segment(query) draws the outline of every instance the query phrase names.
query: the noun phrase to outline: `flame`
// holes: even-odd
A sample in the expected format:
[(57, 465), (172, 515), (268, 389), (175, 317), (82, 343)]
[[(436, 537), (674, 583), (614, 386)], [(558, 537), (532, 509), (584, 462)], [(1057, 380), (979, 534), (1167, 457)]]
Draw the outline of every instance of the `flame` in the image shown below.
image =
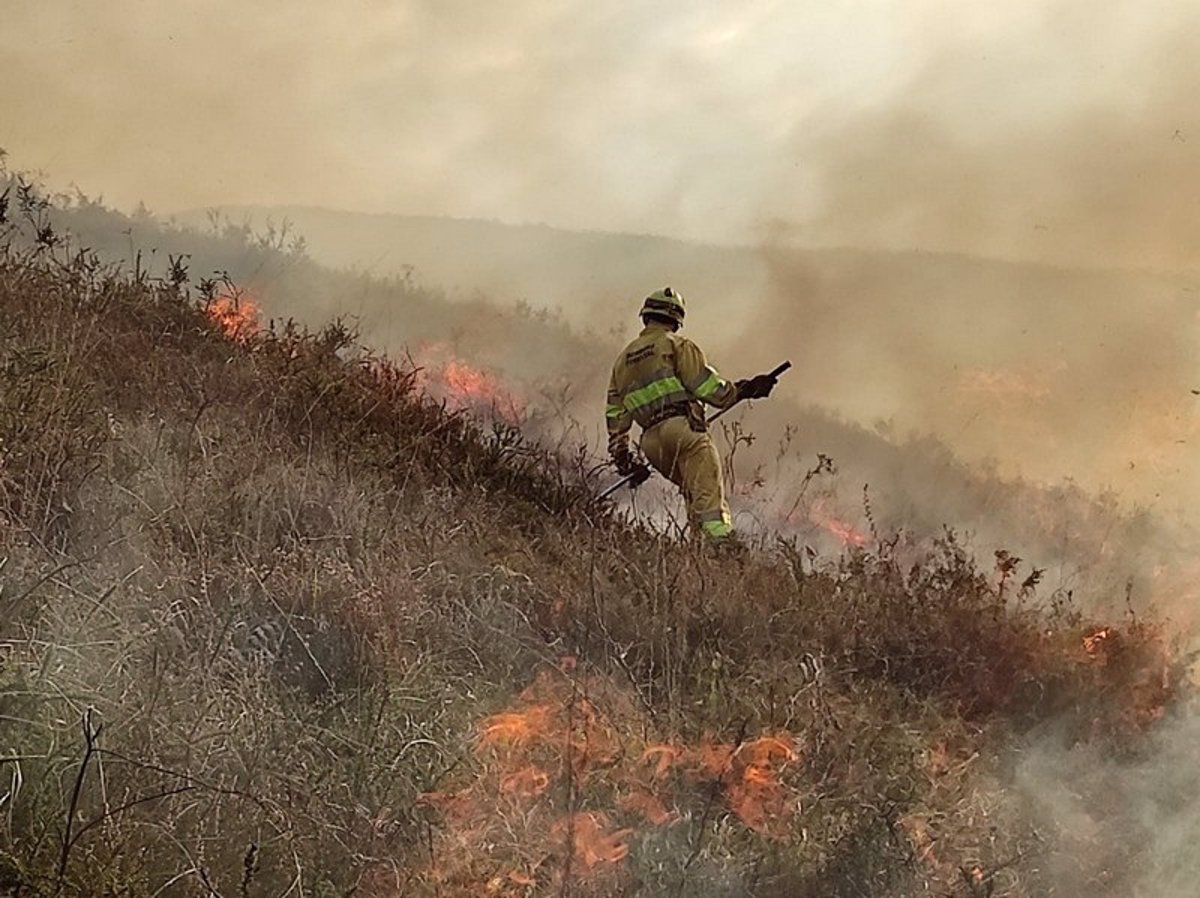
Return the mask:
[(1114, 715), (1094, 720), (1096, 729), (1115, 727), (1116, 731), (1140, 732), (1147, 729), (1165, 716), (1167, 705), (1179, 686), (1175, 672), (1175, 651), (1167, 640), (1161, 625), (1148, 625), (1134, 621), (1124, 633), (1113, 626), (1094, 627), (1082, 636), (1080, 645), (1088, 663), (1098, 668), (1108, 668), (1107, 677), (1118, 687), (1111, 692), (1115, 702)]
[(230, 294), (220, 294), (207, 305), (205, 312), (221, 329), (227, 337), (238, 342), (245, 342), (261, 330), (258, 303), (246, 293), (238, 291)]
[[(707, 740), (692, 748), (666, 744), (649, 746), (641, 756), (642, 764), (652, 766), (651, 776), (657, 781), (664, 780), (673, 768), (679, 768), (693, 779), (717, 783), (723, 787), (726, 805), (746, 826), (764, 834), (781, 833), (795, 811), (789, 791), (780, 778), (785, 768), (798, 758), (791, 735), (779, 734), (759, 738), (737, 745)], [(641, 811), (645, 800), (631, 797)]]
[(794, 808), (787, 790), (779, 778), (786, 766), (797, 759), (790, 737), (785, 735), (763, 737), (744, 744), (737, 749), (734, 758), (734, 780), (728, 787), (728, 805), (747, 826), (761, 833), (768, 834), (790, 821)]
[(653, 776), (657, 779), (663, 779), (683, 754), (683, 750), (675, 746), (663, 744), (650, 746), (642, 753), (642, 761), (654, 761), (654, 767)]
[(574, 856), (587, 870), (603, 863), (612, 864), (623, 860), (629, 853), (628, 839), (634, 830), (627, 828), (608, 831), (609, 823), (604, 812), (579, 812), (560, 819), (552, 830), (552, 838), (565, 839), (569, 834), (573, 847)]
[(639, 790), (631, 793), (621, 798), (618, 804), (622, 810), (638, 813), (654, 826), (661, 826), (675, 822), (680, 819), (679, 812), (672, 810), (668, 810), (662, 800), (649, 792)]
[(512, 424), (520, 423), (525, 413), (525, 403), (516, 396), (513, 391), (496, 376), (455, 356), (446, 343), (430, 343), (420, 347), (413, 357), (419, 368), (418, 383), (430, 394), (457, 410), (496, 415)]
[(792, 788), (783, 782), (783, 773), (798, 757), (791, 735), (771, 732), (735, 744), (707, 737), (692, 745), (675, 741), (648, 745), (636, 704), (607, 677), (585, 671), (571, 658), (542, 669), (510, 707), (481, 719), (475, 730), (474, 770), (461, 770), (456, 790), (423, 794), (417, 804), (442, 817), (423, 876), (444, 896), (493, 895), (514, 898), (555, 883), (567, 888), (566, 877), (616, 895), (637, 826), (669, 826), (684, 818), (681, 809), (717, 797), (748, 829), (773, 839), (788, 834), (797, 804)]
[(1102, 654), (1107, 645), (1109, 640), (1113, 638), (1115, 632), (1112, 627), (1102, 627), (1083, 637), (1082, 642), (1084, 650), (1090, 657), (1103, 661), (1107, 658)]
[(486, 718), (481, 725), (480, 741), (484, 744), (495, 745), (519, 749), (545, 737), (549, 730), (553, 709), (550, 705), (538, 705), (521, 711), (500, 713)]
[(518, 798), (533, 798), (539, 796), (548, 788), (550, 781), (549, 775), (543, 770), (535, 766), (530, 765), (502, 778), (500, 782), (501, 790)]
[(811, 522), (821, 527), (836, 537), (845, 545), (860, 547), (867, 545), (869, 541), (868, 535), (849, 523), (834, 516), (828, 509), (826, 503), (823, 499), (818, 499), (810, 506), (807, 516)]

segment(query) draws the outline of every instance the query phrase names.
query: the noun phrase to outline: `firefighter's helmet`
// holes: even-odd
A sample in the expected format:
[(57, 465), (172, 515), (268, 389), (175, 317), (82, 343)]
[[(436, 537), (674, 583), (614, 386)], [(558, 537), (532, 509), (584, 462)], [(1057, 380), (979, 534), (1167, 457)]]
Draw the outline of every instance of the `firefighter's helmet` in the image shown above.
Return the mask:
[(657, 290), (645, 298), (640, 314), (643, 317), (650, 315), (666, 318), (681, 326), (685, 316), (685, 305), (683, 296), (668, 285), (664, 289)]

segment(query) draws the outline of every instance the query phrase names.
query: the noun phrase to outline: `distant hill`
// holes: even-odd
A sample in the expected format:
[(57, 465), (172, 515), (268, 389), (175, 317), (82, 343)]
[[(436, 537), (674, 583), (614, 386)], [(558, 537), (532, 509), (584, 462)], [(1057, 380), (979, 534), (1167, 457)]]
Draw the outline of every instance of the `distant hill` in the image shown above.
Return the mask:
[[(326, 265), (352, 268), (379, 275), (412, 272), (418, 279), (457, 294), (484, 293), (497, 302), (527, 301), (534, 305), (561, 310), (574, 324), (626, 321), (630, 306), (655, 285), (671, 282), (695, 289), (697, 303), (709, 304), (723, 297), (749, 298), (762, 272), (754, 253), (741, 248), (700, 245), (657, 236), (565, 231), (543, 225), (514, 225), (497, 222), (420, 216), (367, 214), (300, 206), (247, 207), (229, 206), (215, 211), (235, 224), (248, 223), (255, 229), (287, 221), (305, 240), (314, 259)], [(180, 223), (202, 228), (210, 223), (211, 210), (190, 210), (172, 216)]]

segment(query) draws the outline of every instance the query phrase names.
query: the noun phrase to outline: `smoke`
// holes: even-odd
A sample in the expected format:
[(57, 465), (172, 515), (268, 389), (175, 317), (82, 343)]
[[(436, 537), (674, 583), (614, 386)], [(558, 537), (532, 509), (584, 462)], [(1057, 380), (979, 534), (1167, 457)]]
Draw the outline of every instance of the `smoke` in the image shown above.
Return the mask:
[(125, 208), (143, 199), (159, 211), (236, 203), (301, 203), (374, 211), (442, 214), (750, 243), (769, 231), (815, 243), (950, 250), (1041, 260), (1181, 267), (1196, 263), (1197, 213), (1190, 199), (1197, 177), (1200, 116), (1192, 103), (1200, 69), (1192, 54), (1200, 13), (1171, 0), (1096, 8), (1082, 0), (963, 6), (943, 0), (856, 3), (634, 4), (605, 8), (575, 0), (482, 6), (468, 2), (234, 3), (125, 3), (119, 14), (76, 0), (10, 6), (0, 41), (2, 143), (20, 167), (45, 167), (56, 181), (98, 186)]
[(1200, 320), (1188, 280), (1113, 272), (1070, 271), (1042, 266), (910, 254), (814, 253), (769, 246), (763, 253), (770, 284), (753, 326), (728, 354), (734, 358), (757, 358), (759, 367), (779, 357), (791, 357), (797, 369), (787, 382), (788, 394), (840, 412), (892, 436), (933, 431), (972, 462), (994, 459), (1002, 471), (1053, 484), (1071, 476), (1094, 491), (1113, 488), (1128, 501), (1193, 520), (1200, 497), (1200, 468), (1195, 451), (1200, 422), (1193, 386)]
[[(1009, 470), (1052, 482), (1071, 475), (1093, 489), (1112, 488), (1131, 500), (1195, 520), (1200, 484), (1195, 446), (1200, 426), (1194, 394), (1200, 311), (1195, 275), (1133, 277), (1112, 267), (1191, 270), (1200, 262), (1200, 212), (1193, 199), (1200, 184), (1200, 117), (1192, 100), (1200, 84), (1200, 65), (1191, 49), (1200, 16), (1177, 5), (1122, 6), (1100, 13), (1090, 4), (1061, 1), (939, 49), (883, 103), (824, 110), (816, 130), (798, 127), (791, 140), (803, 166), (783, 175), (771, 194), (785, 199), (807, 188), (820, 198), (816, 213), (792, 219), (783, 208), (765, 236), (764, 255), (774, 289), (763, 314), (774, 334), (801, 333), (803, 374), (813, 397), (859, 418), (941, 433), (969, 458), (997, 457)], [(1047, 263), (974, 265), (910, 253), (883, 260), (852, 255), (832, 266), (786, 249), (796, 243), (936, 249)], [(1074, 265), (1092, 266), (1092, 273), (1068, 271)]]
[(952, 45), (924, 46), (919, 69), (882, 102), (823, 108), (819, 116), (798, 123), (791, 136), (792, 158), (802, 161), (770, 186), (773, 196), (788, 199), (807, 189), (819, 198), (814, 213), (797, 217), (767, 198), (782, 228), (810, 243), (958, 251), (1057, 263), (1179, 269), (1200, 264), (1200, 215), (1192, 198), (1200, 182), (1200, 115), (1194, 102), (1200, 71), (1194, 48), (1200, 29), (1200, 12), (1175, 3), (1119, 4), (1103, 9), (1075, 0), (1023, 6), (1024, 15), (975, 34), (962, 33)]
[[(827, 105), (793, 126), (788, 150), (761, 201), (765, 216), (760, 253), (771, 287), (755, 314), (766, 326), (752, 329), (730, 355), (791, 355), (804, 397), (893, 435), (934, 431), (972, 462), (994, 459), (1004, 472), (1054, 484), (1067, 477), (1176, 517), (1195, 521), (1200, 499), (1200, 416), (1193, 393), (1200, 339), (1200, 306), (1194, 269), (1200, 261), (1200, 209), (1193, 200), (1200, 185), (1200, 116), (1192, 99), (1200, 85), (1200, 64), (1191, 48), (1200, 29), (1200, 14), (1174, 4), (1122, 5), (1099, 13), (1093, 5), (1067, 1), (1033, 7), (960, 32), (952, 44), (930, 38), (913, 49), (920, 64), (884, 97)], [(804, 253), (797, 245), (877, 247), (893, 253)], [(927, 251), (989, 255), (994, 263)]]
[(1196, 739), (1200, 736), (1200, 718), (1193, 709), (1162, 725), (1154, 737), (1154, 750), (1134, 759), (1114, 760), (1085, 745), (1072, 746), (1048, 736), (1025, 753), (1015, 771), (1015, 790), (1046, 839), (1056, 844), (1055, 852), (1042, 859), (1043, 868), (1065, 898), (1079, 898), (1099, 894), (1153, 895), (1157, 898), (1188, 898), (1196, 893), (1195, 872), (1191, 847), (1200, 836), (1200, 780), (1194, 760)]

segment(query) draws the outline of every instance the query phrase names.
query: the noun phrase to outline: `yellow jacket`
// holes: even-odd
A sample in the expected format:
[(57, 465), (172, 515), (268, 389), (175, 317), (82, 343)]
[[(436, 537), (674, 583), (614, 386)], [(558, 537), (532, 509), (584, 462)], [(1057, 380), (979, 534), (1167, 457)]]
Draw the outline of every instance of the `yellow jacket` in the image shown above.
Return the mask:
[(686, 415), (699, 429), (704, 420), (702, 402), (723, 409), (735, 403), (738, 395), (734, 384), (722, 378), (707, 362), (703, 353), (696, 344), (665, 326), (651, 321), (617, 358), (614, 364), (607, 395), (606, 418), (610, 449), (627, 445), (629, 429), (635, 420), (644, 430), (674, 415)]

